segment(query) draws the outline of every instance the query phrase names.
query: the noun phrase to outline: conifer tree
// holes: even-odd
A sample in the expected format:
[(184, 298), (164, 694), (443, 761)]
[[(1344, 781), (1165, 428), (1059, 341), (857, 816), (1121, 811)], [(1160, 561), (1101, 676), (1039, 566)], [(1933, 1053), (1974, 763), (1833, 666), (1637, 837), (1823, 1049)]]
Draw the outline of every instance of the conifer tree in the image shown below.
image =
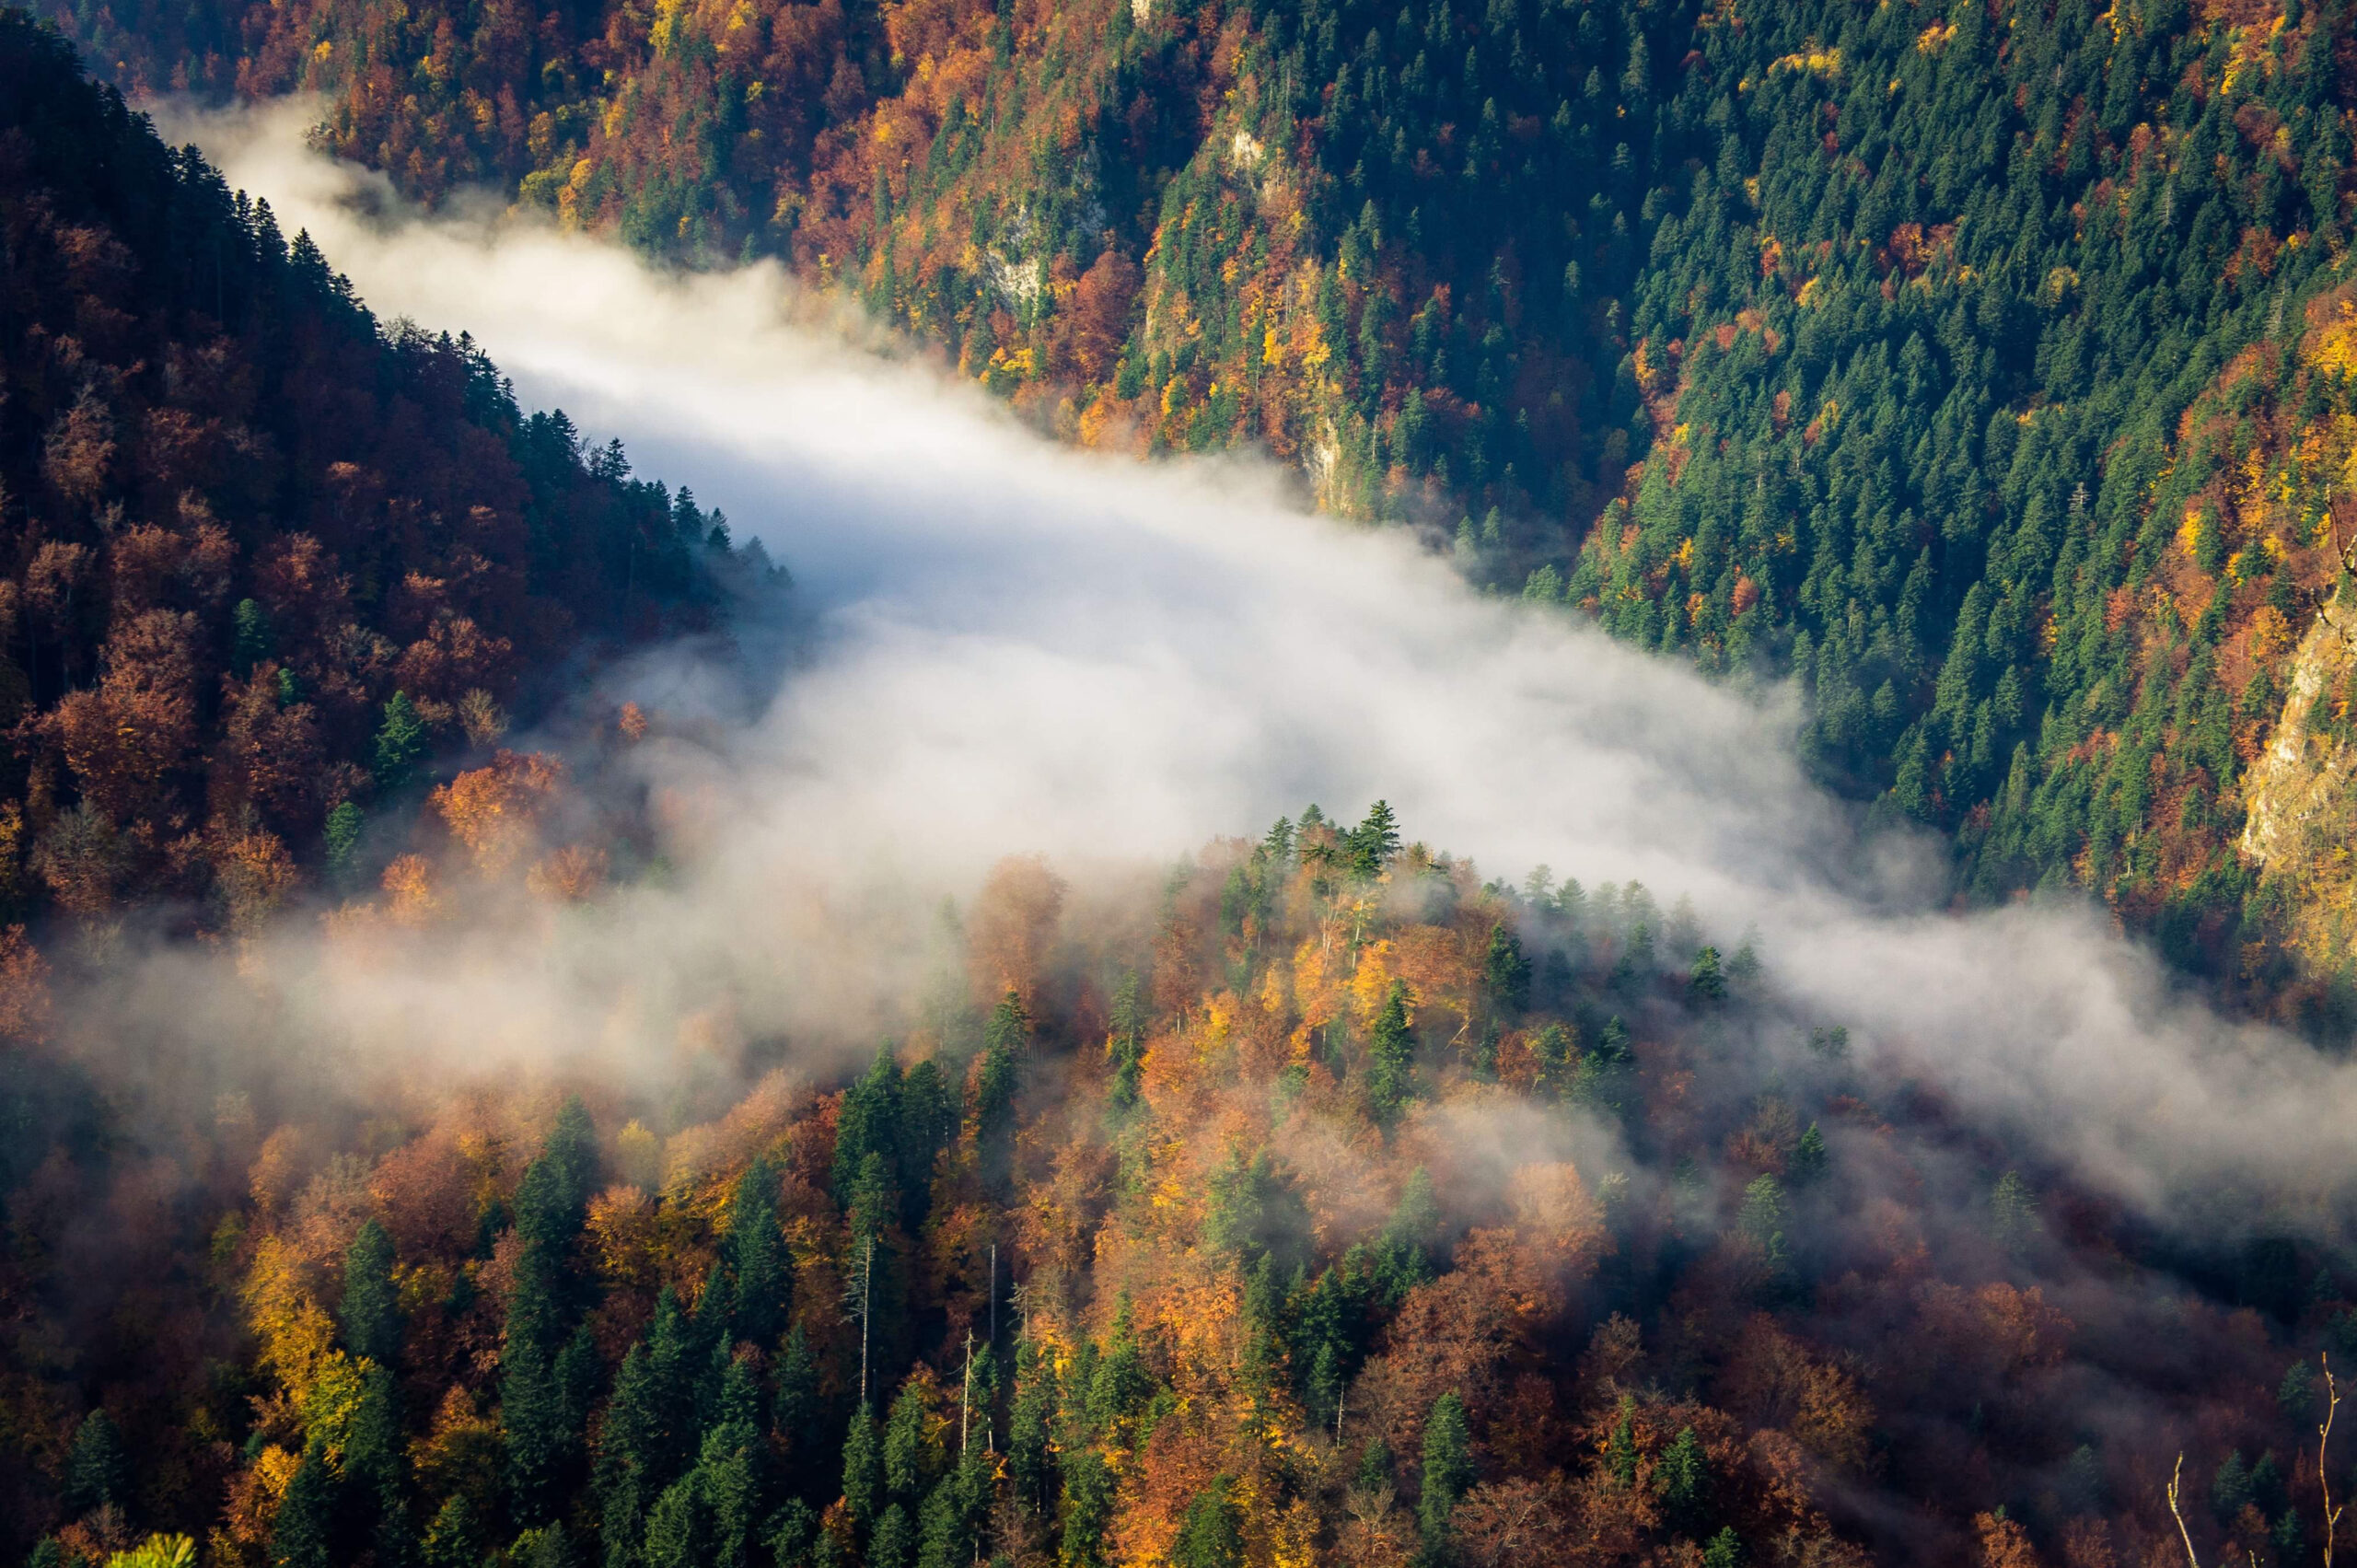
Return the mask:
[(270, 1548), (271, 1568), (331, 1568), (332, 1530), (337, 1490), (326, 1451), (316, 1440), (306, 1448), (289, 1482), (273, 1526)]
[(1685, 1534), (1699, 1534), (1711, 1503), (1712, 1479), (1708, 1458), (1692, 1426), (1684, 1426), (1663, 1453), (1655, 1472), (1665, 1520), (1672, 1528)]
[(427, 755), (428, 746), (424, 721), (405, 691), (398, 691), (384, 704), (382, 721), (376, 738), (372, 773), (379, 790), (392, 794), (409, 783), (417, 763)]
[(361, 1225), (344, 1256), (343, 1294), (337, 1311), (345, 1344), (353, 1355), (390, 1366), (398, 1354), (401, 1331), (401, 1313), (392, 1276), (394, 1250), (390, 1237), (373, 1217)]
[(1233, 1497), (1231, 1479), (1221, 1475), (1190, 1504), (1171, 1552), (1172, 1568), (1242, 1568), (1245, 1559), (1241, 1513)]
[(440, 1508), (428, 1528), (420, 1557), (424, 1568), (483, 1568), (484, 1550), (471, 1504), (464, 1492), (454, 1493)]
[(790, 1310), (791, 1276), (776, 1216), (777, 1172), (766, 1158), (757, 1158), (738, 1181), (730, 1208), (729, 1227), (722, 1247), (722, 1263), (731, 1291), (727, 1341), (766, 1346), (772, 1344)]
[(900, 1503), (894, 1502), (886, 1508), (877, 1524), (866, 1560), (867, 1568), (912, 1568), (917, 1544), (915, 1531), (907, 1510)]
[(1407, 1102), (1416, 1094), (1414, 1044), (1409, 1020), (1409, 992), (1405, 981), (1394, 979), (1370, 1035), (1364, 1093), (1369, 1115), (1379, 1126), (1387, 1128), (1397, 1121)]
[(1418, 1520), (1428, 1552), (1436, 1553), (1444, 1550), (1455, 1509), (1472, 1481), (1474, 1474), (1467, 1412), (1461, 1398), (1453, 1390), (1441, 1395), (1430, 1413), (1425, 1428)]
[(882, 1445), (878, 1426), (869, 1406), (863, 1404), (854, 1413), (842, 1446), (842, 1499), (848, 1515), (854, 1526), (864, 1531), (877, 1519), (884, 1495)]
[(119, 1428), (104, 1407), (93, 1410), (78, 1425), (68, 1454), (63, 1501), (69, 1515), (78, 1516), (110, 1504), (122, 1508), (130, 1501), (130, 1467)]

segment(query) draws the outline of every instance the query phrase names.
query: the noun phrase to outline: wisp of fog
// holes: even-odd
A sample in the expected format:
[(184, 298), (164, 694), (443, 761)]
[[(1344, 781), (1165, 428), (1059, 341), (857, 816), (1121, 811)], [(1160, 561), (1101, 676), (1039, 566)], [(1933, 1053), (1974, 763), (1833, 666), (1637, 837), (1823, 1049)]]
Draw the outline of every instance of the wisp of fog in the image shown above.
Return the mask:
[[(1790, 695), (1759, 702), (1619, 645), (1562, 613), (1479, 596), (1408, 536), (1307, 516), (1271, 468), (1242, 459), (1142, 462), (1059, 447), (936, 368), (862, 350), (789, 307), (795, 285), (772, 265), (687, 277), (654, 271), (616, 246), (506, 217), (407, 212), (377, 179), (306, 151), (301, 104), (230, 117), (163, 114), (166, 133), (198, 142), (233, 182), (270, 200), (284, 230), (308, 229), (377, 315), (474, 336), (533, 406), (563, 406), (595, 436), (621, 436), (639, 469), (689, 485), (793, 569), (804, 633), (787, 676), (741, 721), (714, 701), (709, 744), (655, 743), (637, 763), (668, 804), (670, 877), (618, 890), (577, 920), (477, 931), (422, 969), (326, 970), (278, 1000), (309, 1034), (385, 1052), (609, 1051), (652, 1060), (722, 998), (737, 1028), (836, 1037), (890, 1023), (884, 1003), (943, 897), (967, 898), (1000, 856), (1039, 852), (1068, 877), (1155, 865), (1316, 801), (1345, 819), (1387, 797), (1412, 836), (1514, 878), (1531, 866), (1692, 896), (1715, 940), (1756, 926), (1771, 978), (1799, 1011), (1848, 1026), (1865, 1069), (1924, 1083), (1980, 1116), (2014, 1123), (2080, 1178), (2159, 1215), (2222, 1185), (2339, 1199), (2357, 1152), (2357, 1074), (2283, 1034), (2223, 1020), (2174, 989), (2154, 960), (2088, 905), (1948, 912), (1935, 847), (1905, 835), (1870, 835), (1802, 773)], [(686, 649), (635, 663), (616, 689), (661, 708), (696, 707), (712, 685)]]

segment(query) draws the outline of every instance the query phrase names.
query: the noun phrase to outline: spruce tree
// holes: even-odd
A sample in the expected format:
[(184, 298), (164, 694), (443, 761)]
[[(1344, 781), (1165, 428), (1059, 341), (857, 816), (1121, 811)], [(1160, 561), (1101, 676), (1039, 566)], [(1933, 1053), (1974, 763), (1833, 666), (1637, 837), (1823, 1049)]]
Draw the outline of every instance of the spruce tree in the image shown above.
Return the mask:
[(773, 1343), (790, 1310), (791, 1273), (776, 1214), (777, 1172), (766, 1158), (757, 1158), (737, 1184), (730, 1211), (729, 1228), (722, 1245), (722, 1262), (731, 1292), (727, 1335), (730, 1341), (766, 1347)]
[(416, 765), (429, 751), (424, 722), (405, 691), (397, 691), (383, 706), (382, 722), (376, 738), (372, 774), (379, 790), (389, 794), (399, 790), (410, 781)]
[(1368, 1049), (1364, 1095), (1369, 1114), (1378, 1126), (1387, 1128), (1397, 1121), (1405, 1106), (1416, 1092), (1414, 1042), (1409, 1021), (1409, 991), (1404, 981), (1393, 980), (1383, 1008), (1373, 1026)]
[(482, 1568), (485, 1552), (471, 1504), (464, 1493), (457, 1493), (446, 1501), (428, 1527), (420, 1558), (424, 1568)]
[(118, 1426), (104, 1407), (88, 1413), (77, 1427), (68, 1455), (63, 1500), (68, 1515), (77, 1516), (110, 1504), (121, 1510), (129, 1501), (130, 1467)]
[(1245, 1559), (1240, 1510), (1233, 1499), (1231, 1480), (1222, 1475), (1190, 1504), (1169, 1558), (1174, 1568), (1242, 1568)]
[(1712, 1481), (1708, 1458), (1692, 1426), (1682, 1428), (1669, 1446), (1664, 1450), (1655, 1472), (1665, 1520), (1672, 1529), (1683, 1534), (1700, 1534), (1710, 1505)]
[(907, 1510), (900, 1503), (895, 1502), (886, 1508), (877, 1525), (866, 1559), (866, 1568), (912, 1568), (917, 1544), (916, 1534)]
[(338, 1313), (345, 1344), (353, 1355), (391, 1365), (399, 1353), (401, 1327), (400, 1309), (391, 1272), (395, 1260), (391, 1237), (373, 1217), (361, 1225), (345, 1254), (343, 1295)]
[(691, 1471), (666, 1489), (648, 1513), (643, 1559), (645, 1568), (708, 1568), (706, 1533), (698, 1476)]
[(325, 1448), (315, 1441), (304, 1452), (289, 1482), (273, 1523), (270, 1549), (271, 1568), (331, 1568), (332, 1530), (336, 1502), (336, 1487)]
[(869, 1406), (863, 1404), (853, 1414), (842, 1448), (842, 1497), (848, 1516), (855, 1527), (864, 1531), (878, 1517), (884, 1493), (882, 1446), (877, 1423)]
[(1442, 1394), (1432, 1410), (1425, 1427), (1418, 1521), (1428, 1551), (1438, 1551), (1446, 1541), (1455, 1509), (1472, 1481), (1474, 1474), (1466, 1408), (1454, 1390)]

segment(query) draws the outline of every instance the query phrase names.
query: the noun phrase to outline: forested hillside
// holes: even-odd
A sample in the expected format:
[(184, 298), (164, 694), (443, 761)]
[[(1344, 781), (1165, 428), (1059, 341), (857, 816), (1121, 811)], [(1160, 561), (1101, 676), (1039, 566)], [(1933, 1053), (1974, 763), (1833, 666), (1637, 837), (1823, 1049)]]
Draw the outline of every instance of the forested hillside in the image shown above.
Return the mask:
[(1304, 468), (1327, 507), (1440, 528), (1478, 579), (1567, 604), (1713, 669), (1799, 674), (1813, 697), (1808, 744), (1829, 781), (1954, 833), (1974, 897), (2075, 882), (2159, 935), (2177, 959), (2267, 999), (2349, 963), (2351, 934), (2328, 894), (2237, 846), (2249, 766), (2280, 724), (2293, 650), (2339, 581), (2350, 451), (2350, 211), (2357, 49), (2348, 0), (1716, 5), (1665, 0), (1310, 0), (1301, 5), (1015, 0), (735, 0), (551, 8), (55, 0), (52, 14), (128, 83), (254, 95), (324, 89), (327, 143), (434, 200), (471, 180), (661, 253), (706, 261), (769, 252), (857, 294), (1071, 438), (1155, 449), (1260, 446)]
[(380, 327), (306, 237), (284, 237), (266, 205), (229, 192), (193, 153), (171, 153), (111, 92), (84, 80), (71, 49), (17, 10), (0, 11), (0, 923), (55, 912), (99, 923), (141, 896), (173, 897), (203, 926), (250, 931), (306, 875), (350, 856), (364, 823), (424, 776), (433, 753), (492, 746), (530, 671), (592, 645), (704, 623), (731, 574), (753, 573), (687, 494), (631, 478), (620, 447), (589, 452), (562, 413), (523, 413), (493, 366), (468, 343)]
[[(622, 1087), (379, 1063), (384, 1089), (344, 1109), (283, 1075), (215, 1109), (123, 1130), (111, 1167), (52, 1123), (44, 1173), (13, 1202), (0, 1551), (38, 1563), (343, 1564), (865, 1567), (1530, 1568), (1559, 1564), (2164, 1564), (2182, 1549), (2165, 1490), (2182, 1453), (2184, 1527), (2207, 1561), (2307, 1564), (2334, 1540), (2349, 1438), (2319, 1447), (2330, 1355), (2357, 1353), (2347, 1257), (2282, 1232), (2173, 1238), (1852, 1056), (1843, 1030), (1781, 1001), (1773, 955), (1713, 945), (1703, 915), (1631, 886), (1498, 885), (1402, 836), (1380, 803), (1353, 827), (1318, 814), (1204, 848), (1134, 918), (1066, 915), (1064, 886), (1040, 860), (1004, 862), (971, 903), (946, 964), (866, 1069), (810, 1077), (810, 1043), (747, 1040), (719, 1075)], [(381, 966), (523, 881), (535, 822), (563, 818), (568, 784), (490, 769), (454, 780), (376, 898), (346, 909), (330, 935)], [(94, 1247), (56, 1193), (78, 1158), (112, 1227)], [(36, 1011), (39, 973), (17, 972), (8, 996)], [(474, 807), (504, 790), (503, 837)]]

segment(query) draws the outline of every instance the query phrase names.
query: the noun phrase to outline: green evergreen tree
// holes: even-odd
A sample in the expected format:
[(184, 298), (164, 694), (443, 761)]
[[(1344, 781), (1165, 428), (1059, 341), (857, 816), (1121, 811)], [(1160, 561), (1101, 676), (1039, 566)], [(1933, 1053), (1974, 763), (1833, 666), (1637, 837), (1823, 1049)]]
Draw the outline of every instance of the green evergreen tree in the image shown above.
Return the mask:
[(778, 1174), (766, 1158), (757, 1158), (737, 1183), (729, 1212), (729, 1226), (722, 1245), (722, 1264), (731, 1293), (727, 1332), (730, 1341), (765, 1346), (774, 1343), (790, 1310), (791, 1269), (777, 1220)]
[(1475, 1477), (1468, 1420), (1463, 1400), (1452, 1390), (1440, 1396), (1426, 1421), (1419, 1507), (1419, 1522), (1427, 1550), (1435, 1553), (1444, 1548), (1456, 1507)]
[(338, 1492), (326, 1451), (315, 1441), (303, 1454), (288, 1484), (273, 1525), (270, 1551), (271, 1568), (331, 1568), (332, 1530)]
[(1241, 1511), (1232, 1497), (1232, 1480), (1222, 1475), (1190, 1503), (1171, 1551), (1172, 1568), (1242, 1568), (1245, 1559)]
[(1608, 1439), (1605, 1459), (1606, 1469), (1616, 1484), (1625, 1489), (1633, 1488), (1637, 1481), (1640, 1458), (1633, 1423), (1634, 1400), (1623, 1396), (1619, 1419)]
[(1371, 878), (1378, 876), (1400, 849), (1400, 838), (1393, 812), (1385, 800), (1378, 799), (1370, 808), (1366, 818), (1345, 835), (1345, 849), (1350, 868), (1356, 876)]
[(1410, 994), (1405, 981), (1394, 979), (1371, 1032), (1366, 1062), (1364, 1096), (1369, 1114), (1378, 1126), (1388, 1128), (1398, 1121), (1408, 1101), (1417, 1094), (1414, 1041), (1409, 1019)]
[(1520, 1013), (1527, 1001), (1531, 970), (1517, 935), (1503, 923), (1492, 926), (1484, 964), (1484, 978), (1494, 1005), (1508, 1016)]
[(667, 1487), (648, 1512), (643, 1558), (646, 1568), (707, 1568), (707, 1531), (699, 1475), (692, 1471)]
[(1062, 1492), (1061, 1513), (1062, 1528), (1059, 1559), (1062, 1568), (1104, 1568), (1103, 1538), (1114, 1514), (1115, 1479), (1102, 1454), (1092, 1446), (1082, 1446), (1066, 1450), (1062, 1460)]
[(337, 1311), (345, 1344), (352, 1354), (390, 1366), (398, 1356), (402, 1329), (400, 1307), (391, 1274), (395, 1259), (391, 1237), (373, 1217), (362, 1225), (345, 1254), (343, 1297)]
[(1798, 1139), (1788, 1165), (1787, 1174), (1794, 1188), (1805, 1187), (1822, 1177), (1827, 1167), (1828, 1155), (1826, 1142), (1817, 1122), (1812, 1121)]
[(239, 600), (232, 611), (232, 669), (241, 679), (248, 678), (255, 668), (272, 656), (273, 640), (267, 614), (257, 600), (248, 598)]
[(103, 1407), (91, 1411), (77, 1426), (68, 1455), (62, 1500), (69, 1516), (79, 1516), (109, 1504), (123, 1509), (130, 1501), (130, 1465), (120, 1430), (109, 1412)]
[(890, 1495), (906, 1503), (921, 1502), (940, 1472), (944, 1458), (929, 1429), (932, 1423), (932, 1406), (915, 1379), (911, 1379), (893, 1401), (886, 1420), (882, 1447), (885, 1485)]
[(1727, 993), (1726, 979), (1722, 970), (1719, 952), (1714, 947), (1705, 946), (1698, 950), (1689, 972), (1689, 994), (1698, 1005), (1710, 1005), (1724, 1002)]
[(864, 1532), (874, 1524), (883, 1504), (885, 1492), (881, 1437), (871, 1408), (863, 1404), (854, 1414), (842, 1447), (842, 1498), (851, 1521)]
[(1740, 1568), (1745, 1555), (1740, 1539), (1732, 1527), (1724, 1527), (1706, 1545), (1703, 1554), (1703, 1568)]
[(422, 1551), (423, 1568), (482, 1568), (485, 1553), (479, 1527), (469, 1499), (463, 1492), (453, 1494), (444, 1503), (428, 1527)]
[(398, 791), (409, 783), (417, 764), (426, 757), (429, 749), (424, 721), (405, 691), (397, 691), (383, 706), (382, 721), (376, 738), (372, 773), (378, 789), (389, 794)]
[(906, 1508), (896, 1501), (886, 1508), (877, 1524), (866, 1559), (866, 1568), (912, 1568), (917, 1544), (915, 1531)]
[(1692, 1426), (1685, 1426), (1663, 1453), (1655, 1470), (1665, 1523), (1680, 1534), (1699, 1535), (1704, 1525), (1711, 1504), (1713, 1480), (1708, 1458)]
[(349, 886), (356, 871), (359, 842), (364, 818), (358, 804), (347, 799), (337, 804), (325, 818), (323, 844), (326, 863), (330, 875), (339, 886)]
[(1110, 1030), (1108, 1039), (1108, 1055), (1112, 1066), (1111, 1103), (1116, 1111), (1125, 1111), (1136, 1105), (1140, 1094), (1146, 1028), (1146, 1012), (1141, 997), (1139, 979), (1134, 970), (1125, 972), (1112, 997)]

